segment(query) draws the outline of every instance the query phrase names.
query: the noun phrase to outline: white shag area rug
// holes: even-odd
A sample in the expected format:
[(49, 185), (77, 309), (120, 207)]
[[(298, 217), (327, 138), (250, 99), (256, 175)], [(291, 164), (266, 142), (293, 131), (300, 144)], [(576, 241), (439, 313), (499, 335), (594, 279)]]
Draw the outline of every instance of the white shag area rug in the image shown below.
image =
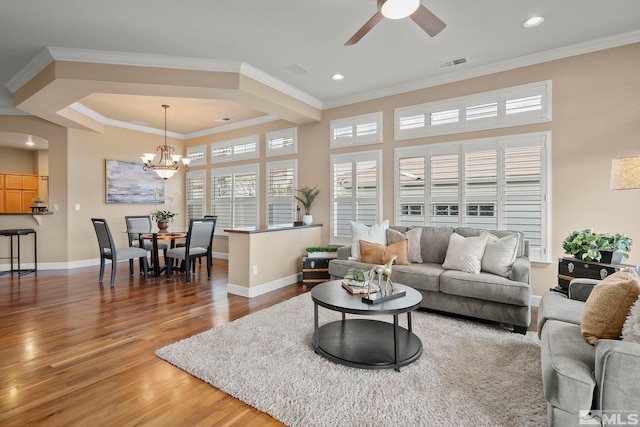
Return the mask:
[[(336, 364), (316, 354), (312, 346), (313, 324), (313, 304), (310, 294), (306, 293), (279, 304), (167, 346), (156, 351), (157, 356), (290, 426), (546, 426), (546, 408), (541, 379), (539, 340), (533, 331), (525, 335), (515, 334), (495, 326), (419, 311), (412, 313), (413, 331), (423, 342), (423, 354), (418, 360), (397, 372), (393, 370), (364, 370)], [(341, 319), (338, 313), (319, 307), (320, 324)], [(406, 327), (406, 315), (400, 315), (400, 324)], [(391, 315), (377, 318), (392, 322)]]

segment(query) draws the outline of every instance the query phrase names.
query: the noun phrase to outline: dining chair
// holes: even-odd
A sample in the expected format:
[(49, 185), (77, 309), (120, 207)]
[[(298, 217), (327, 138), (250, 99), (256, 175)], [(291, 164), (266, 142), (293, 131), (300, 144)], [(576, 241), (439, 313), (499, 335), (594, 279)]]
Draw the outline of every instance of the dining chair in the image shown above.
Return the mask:
[[(152, 232), (152, 223), (150, 215), (131, 215), (125, 217), (126, 230), (130, 247), (140, 247), (140, 235)], [(165, 257), (168, 246), (166, 243), (158, 242), (157, 244), (158, 250), (162, 250)], [(151, 253), (153, 250), (153, 243), (150, 241), (144, 241), (144, 248)], [(133, 260), (130, 260), (130, 269), (133, 269)]]
[(193, 219), (189, 221), (189, 227), (187, 233), (185, 246), (173, 248), (168, 250), (165, 256), (167, 265), (166, 274), (168, 280), (172, 270), (174, 259), (182, 260), (182, 268), (179, 270), (184, 270), (186, 274), (186, 282), (189, 283), (192, 270), (195, 274), (195, 260), (206, 256), (207, 276), (211, 278), (212, 254), (212, 240), (217, 218), (205, 218), (201, 219)]
[[(204, 215), (203, 218), (208, 219), (213, 219), (217, 221), (218, 216), (216, 215)], [(181, 247), (185, 246), (186, 243), (180, 243), (176, 244), (176, 247)], [(201, 263), (201, 259), (200, 257), (198, 261), (200, 265)], [(212, 267), (212, 262), (213, 258), (211, 258), (211, 265)], [(212, 246), (213, 242), (211, 241), (210, 245)], [(212, 235), (212, 239), (213, 239), (213, 233)]]
[[(147, 251), (142, 248), (130, 247), (120, 248), (116, 248), (108, 225), (106, 219), (98, 218), (91, 218), (96, 234), (100, 251), (100, 264), (99, 283), (102, 283), (105, 269), (105, 259), (111, 260), (111, 275), (110, 284), (113, 288), (116, 276), (117, 262), (123, 260), (132, 260), (138, 257), (140, 264), (140, 268), (144, 274), (144, 278), (148, 279), (148, 274)], [(130, 262), (130, 275), (133, 275), (133, 266)]]

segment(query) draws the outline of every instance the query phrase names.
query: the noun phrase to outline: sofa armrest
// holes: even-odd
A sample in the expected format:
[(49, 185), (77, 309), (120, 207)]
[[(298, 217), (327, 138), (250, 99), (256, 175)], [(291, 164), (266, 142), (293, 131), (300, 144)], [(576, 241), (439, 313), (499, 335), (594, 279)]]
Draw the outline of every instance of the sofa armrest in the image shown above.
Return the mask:
[(337, 259), (342, 260), (348, 260), (351, 255), (351, 245), (348, 245), (338, 248), (337, 255)]
[(530, 284), (531, 266), (530, 261), (528, 257), (517, 257), (513, 264), (512, 269), (511, 280), (528, 284)]
[(596, 285), (601, 281), (596, 279), (581, 278), (577, 278), (570, 281), (568, 288), (568, 295), (569, 299), (577, 300), (582, 301), (586, 301), (594, 287)]
[(604, 339), (596, 342), (595, 370), (598, 394), (596, 404), (598, 408), (604, 411), (632, 411), (636, 413), (640, 412), (640, 374), (640, 343)]

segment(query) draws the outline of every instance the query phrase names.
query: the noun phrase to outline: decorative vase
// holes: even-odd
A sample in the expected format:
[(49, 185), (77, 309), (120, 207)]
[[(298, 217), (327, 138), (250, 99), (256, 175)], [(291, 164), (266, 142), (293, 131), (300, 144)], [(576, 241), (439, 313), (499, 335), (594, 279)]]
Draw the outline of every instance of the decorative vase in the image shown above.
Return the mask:
[(167, 221), (157, 221), (157, 225), (159, 230), (161, 231), (165, 231), (167, 230), (169, 226), (169, 222)]
[(313, 219), (312, 215), (308, 214), (303, 216), (303, 222), (305, 225), (309, 225), (313, 223)]

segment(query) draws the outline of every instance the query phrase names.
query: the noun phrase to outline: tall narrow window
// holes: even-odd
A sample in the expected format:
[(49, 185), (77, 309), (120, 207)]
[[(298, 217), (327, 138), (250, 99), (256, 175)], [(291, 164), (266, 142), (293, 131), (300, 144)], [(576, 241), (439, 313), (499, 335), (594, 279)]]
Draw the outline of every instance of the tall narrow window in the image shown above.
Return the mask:
[(272, 162), (266, 164), (267, 174), (267, 222), (269, 227), (288, 226), (292, 226), (297, 214), (296, 208), (297, 204), (293, 194), (297, 185), (297, 160), (288, 160), (290, 161)]
[(187, 222), (192, 219), (197, 219), (202, 218), (205, 214), (205, 203), (206, 185), (205, 170), (199, 170), (197, 171), (189, 171), (186, 175), (186, 193), (187, 215)]
[(381, 151), (375, 151), (343, 155), (336, 155), (331, 157), (331, 221), (330, 228), (332, 244), (345, 244), (350, 242), (351, 231), (349, 221), (355, 221), (370, 224), (378, 223), (381, 219), (381, 203), (382, 199), (381, 176)]
[(212, 169), (212, 192), (211, 196), (212, 214), (217, 215), (216, 234), (227, 234), (222, 230), (230, 228), (242, 228), (253, 229), (257, 228), (258, 222), (258, 164), (233, 167)]

